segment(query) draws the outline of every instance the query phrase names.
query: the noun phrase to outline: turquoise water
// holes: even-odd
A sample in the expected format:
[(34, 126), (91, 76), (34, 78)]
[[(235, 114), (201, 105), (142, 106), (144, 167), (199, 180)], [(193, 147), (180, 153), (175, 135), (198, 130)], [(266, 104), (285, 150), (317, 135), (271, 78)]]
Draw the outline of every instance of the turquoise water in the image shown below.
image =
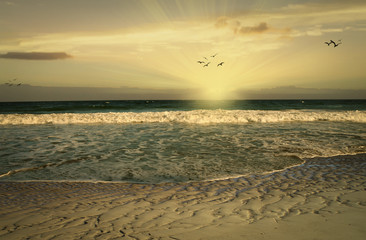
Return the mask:
[(361, 100), (349, 101), (340, 100), (334, 101), (277, 101), (199, 101), (128, 101), (9, 103), (0, 103), (0, 181), (25, 180), (77, 180), (139, 182), (155, 183), (162, 182), (200, 181), (282, 169), (302, 162), (304, 158), (366, 152), (366, 101)]

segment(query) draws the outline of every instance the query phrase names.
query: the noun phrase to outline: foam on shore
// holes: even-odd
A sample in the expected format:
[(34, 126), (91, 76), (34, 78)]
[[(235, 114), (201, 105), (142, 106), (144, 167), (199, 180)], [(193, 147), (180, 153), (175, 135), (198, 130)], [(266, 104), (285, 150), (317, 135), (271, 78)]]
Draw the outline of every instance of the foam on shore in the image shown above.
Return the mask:
[(141, 184), (93, 182), (0, 182), (0, 238), (5, 239), (133, 239), (298, 239), (300, 231), (302, 239), (364, 239), (366, 232), (364, 225), (366, 218), (366, 153), (357, 155), (307, 159), (304, 164), (276, 172), (221, 180), (183, 183)]
[(154, 112), (143, 112), (139, 113), (133, 112), (88, 113), (29, 114), (0, 114), (0, 125), (39, 124), (91, 124), (106, 123), (110, 124), (133, 123), (170, 123), (175, 122), (195, 124), (230, 123), (254, 123), (252, 122), (263, 123), (288, 122), (295, 121), (334, 121), (366, 122), (366, 111), (328, 111), (320, 110), (316, 111), (300, 110), (273, 111), (255, 110), (194, 110), (192, 111), (176, 111)]

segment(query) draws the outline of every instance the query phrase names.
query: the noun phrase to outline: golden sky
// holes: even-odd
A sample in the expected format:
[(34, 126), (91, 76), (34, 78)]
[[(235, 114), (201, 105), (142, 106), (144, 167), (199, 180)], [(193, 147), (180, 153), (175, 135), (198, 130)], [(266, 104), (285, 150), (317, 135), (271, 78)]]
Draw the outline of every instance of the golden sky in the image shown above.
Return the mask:
[[(188, 98), (220, 99), (231, 98), (246, 98), (242, 93), (248, 90), (292, 87), (308, 89), (336, 89), (353, 90), (366, 89), (365, 55), (366, 51), (366, 0), (293, 0), (162, 0), (111, 0), (107, 1), (93, 0), (0, 0), (0, 85), (15, 79), (25, 85), (48, 87), (81, 87), (138, 89), (142, 91), (184, 91)], [(331, 40), (343, 42), (338, 47), (328, 46), (323, 42)], [(211, 62), (207, 68), (200, 64), (198, 60)], [(217, 66), (222, 60), (223, 66)]]

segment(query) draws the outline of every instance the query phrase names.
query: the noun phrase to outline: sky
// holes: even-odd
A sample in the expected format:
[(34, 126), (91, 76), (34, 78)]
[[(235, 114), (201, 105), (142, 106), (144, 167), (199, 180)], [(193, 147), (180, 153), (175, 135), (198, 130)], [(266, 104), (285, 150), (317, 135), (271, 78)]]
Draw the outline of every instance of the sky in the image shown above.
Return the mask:
[[(331, 98), (366, 98), (366, 73), (364, 60), (366, 52), (366, 1), (362, 0), (210, 0), (36, 0), (0, 0), (0, 101), (70, 100), (125, 99), (212, 99)], [(331, 40), (342, 43), (337, 46), (324, 44)], [(222, 66), (216, 66), (223, 61)]]

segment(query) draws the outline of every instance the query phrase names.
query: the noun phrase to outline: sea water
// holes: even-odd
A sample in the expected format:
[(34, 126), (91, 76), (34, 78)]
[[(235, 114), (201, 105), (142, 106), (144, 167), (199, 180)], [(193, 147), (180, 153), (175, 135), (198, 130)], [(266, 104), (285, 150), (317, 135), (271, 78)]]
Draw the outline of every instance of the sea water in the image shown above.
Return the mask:
[(366, 100), (268, 100), (262, 101), (102, 101), (0, 103), (0, 181), (35, 180), (115, 181), (152, 183), (165, 182), (199, 181), (279, 170), (302, 163), (304, 159), (319, 156), (331, 156), (343, 154), (366, 153)]

